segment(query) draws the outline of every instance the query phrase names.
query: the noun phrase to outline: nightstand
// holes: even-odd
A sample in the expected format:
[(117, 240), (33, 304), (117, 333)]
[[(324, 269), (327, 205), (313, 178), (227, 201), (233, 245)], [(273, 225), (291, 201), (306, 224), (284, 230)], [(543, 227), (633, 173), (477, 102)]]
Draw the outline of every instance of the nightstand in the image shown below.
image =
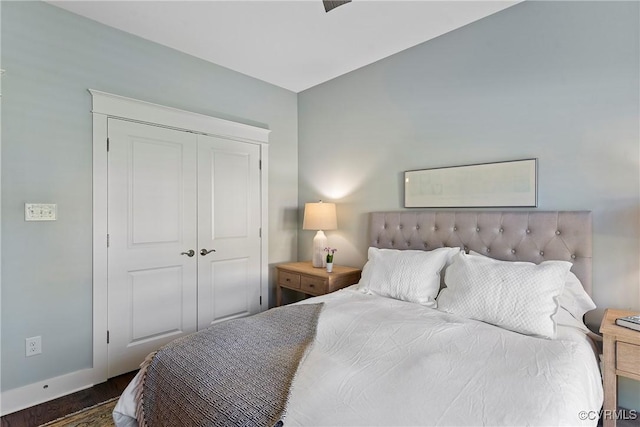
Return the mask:
[(312, 296), (317, 296), (326, 294), (356, 283), (359, 281), (361, 273), (360, 269), (349, 267), (334, 265), (332, 273), (328, 273), (325, 268), (319, 268), (313, 267), (311, 261), (287, 263), (277, 265), (276, 305), (280, 307), (282, 300), (282, 288), (294, 290)]
[(632, 311), (624, 310), (606, 309), (599, 332), (603, 334), (603, 371), (604, 391), (603, 422), (604, 427), (614, 427), (616, 423), (617, 397), (617, 376), (623, 376), (640, 381), (640, 331), (616, 325), (615, 320), (620, 317), (624, 317), (639, 314)]

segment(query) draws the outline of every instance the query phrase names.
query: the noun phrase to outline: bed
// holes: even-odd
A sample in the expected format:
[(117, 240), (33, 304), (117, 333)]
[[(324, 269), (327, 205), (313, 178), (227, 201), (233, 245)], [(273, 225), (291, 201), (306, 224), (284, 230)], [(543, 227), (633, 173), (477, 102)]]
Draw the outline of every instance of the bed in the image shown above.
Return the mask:
[[(218, 378), (220, 365), (228, 372), (228, 362), (218, 362), (195, 373), (191, 360), (159, 394), (167, 397), (157, 408), (173, 407), (150, 424), (143, 413), (159, 410), (142, 405), (143, 381), (153, 358), (149, 358), (120, 399), (113, 413), (117, 426), (136, 426), (136, 418), (149, 425), (309, 425), (361, 426), (440, 425), (446, 426), (567, 425), (596, 425), (603, 398), (602, 385), (594, 337), (582, 322), (583, 313), (596, 307), (588, 296), (591, 290), (591, 216), (589, 212), (497, 211), (405, 211), (370, 213), (368, 258), (360, 283), (346, 289), (258, 315), (299, 317), (282, 319), (296, 327), (284, 333), (295, 348), (291, 353), (260, 330), (263, 318), (247, 319), (248, 325), (232, 324), (224, 328), (258, 331), (256, 337), (232, 329), (226, 332), (255, 342), (266, 335), (278, 358), (261, 368), (263, 356), (246, 364), (258, 373), (249, 375), (251, 381), (265, 369), (284, 383), (272, 386), (270, 378), (262, 379), (236, 395), (244, 396), (264, 387), (273, 387), (247, 400), (259, 406), (278, 392), (283, 393), (272, 414), (259, 420), (236, 418), (250, 412), (265, 412), (263, 408), (235, 404), (235, 397), (224, 405), (236, 406), (230, 419), (197, 419), (214, 399), (208, 394), (193, 415), (178, 411), (178, 396), (172, 396), (175, 384), (202, 391), (208, 375)], [(309, 327), (310, 334), (297, 338), (293, 332)], [(294, 361), (287, 372), (283, 367), (283, 358)], [(185, 357), (178, 354), (172, 363), (180, 364)], [(236, 388), (225, 381), (222, 392)], [(201, 359), (209, 362), (211, 349)], [(191, 395), (184, 402), (194, 402)], [(156, 377), (165, 378), (164, 371)]]

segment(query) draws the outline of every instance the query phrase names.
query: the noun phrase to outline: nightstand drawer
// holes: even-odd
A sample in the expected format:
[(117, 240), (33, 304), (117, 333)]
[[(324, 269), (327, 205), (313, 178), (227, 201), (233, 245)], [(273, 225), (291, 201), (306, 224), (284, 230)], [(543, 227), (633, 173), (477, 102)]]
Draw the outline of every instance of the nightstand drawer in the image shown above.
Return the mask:
[(317, 278), (303, 275), (301, 278), (301, 285), (300, 287), (302, 291), (311, 293), (312, 294), (323, 294), (328, 292), (328, 284), (326, 280), (322, 278)]
[(287, 272), (283, 271), (279, 271), (278, 276), (278, 285), (283, 286), (289, 288), (300, 289), (301, 280), (300, 275)]
[(634, 374), (640, 375), (640, 346), (619, 341), (618, 340), (616, 347), (617, 352), (616, 357), (616, 369), (627, 372)]

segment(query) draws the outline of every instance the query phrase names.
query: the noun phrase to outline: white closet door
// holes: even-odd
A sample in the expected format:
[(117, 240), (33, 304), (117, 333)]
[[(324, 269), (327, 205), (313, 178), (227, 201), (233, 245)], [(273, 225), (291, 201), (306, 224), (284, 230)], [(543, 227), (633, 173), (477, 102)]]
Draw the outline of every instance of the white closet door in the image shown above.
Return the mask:
[(261, 279), (260, 260), (260, 150), (258, 145), (243, 143), (207, 136), (198, 136), (198, 286), (198, 330), (217, 322), (260, 312)]
[(108, 218), (109, 240), (108, 259), (108, 324), (110, 341), (108, 347), (108, 377), (137, 369), (148, 353), (175, 338), (196, 331), (197, 253), (191, 257), (182, 253), (196, 250), (197, 162), (197, 138), (194, 134), (120, 120), (108, 119), (108, 132), (110, 149), (108, 155)]

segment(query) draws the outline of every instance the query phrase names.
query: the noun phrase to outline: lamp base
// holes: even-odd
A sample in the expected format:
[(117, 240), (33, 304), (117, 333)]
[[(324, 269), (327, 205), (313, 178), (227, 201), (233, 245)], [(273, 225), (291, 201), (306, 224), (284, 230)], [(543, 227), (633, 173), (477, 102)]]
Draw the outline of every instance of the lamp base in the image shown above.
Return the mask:
[(327, 240), (326, 236), (322, 230), (318, 230), (313, 240), (312, 263), (313, 267), (323, 267), (327, 264), (325, 264), (324, 248), (327, 247)]

